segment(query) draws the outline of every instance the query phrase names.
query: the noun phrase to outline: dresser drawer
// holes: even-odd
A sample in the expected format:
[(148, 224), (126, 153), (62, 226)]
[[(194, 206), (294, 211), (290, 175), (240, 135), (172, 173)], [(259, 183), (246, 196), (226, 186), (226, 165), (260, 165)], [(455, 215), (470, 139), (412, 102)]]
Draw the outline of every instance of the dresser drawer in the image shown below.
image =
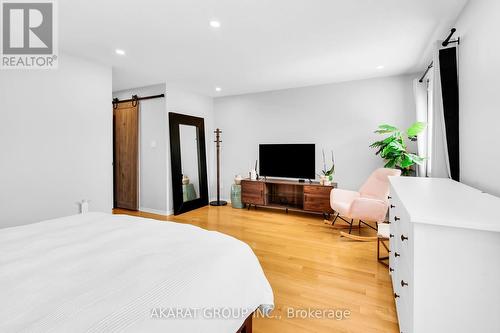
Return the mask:
[(392, 226), (392, 223), (395, 227), (400, 236), (403, 235), (406, 237), (409, 233), (410, 229), (410, 221), (409, 216), (406, 212), (404, 208), (395, 208), (391, 211), (390, 216), (390, 221)]
[(407, 264), (412, 261), (412, 253), (411, 249), (413, 244), (413, 238), (411, 234), (411, 224), (409, 215), (396, 196), (393, 196), (390, 208), (389, 218), (391, 223), (391, 234), (393, 237), (391, 238), (392, 246), (395, 252), (399, 254), (398, 261), (406, 262)]
[(412, 308), (413, 300), (412, 293), (413, 283), (408, 272), (403, 268), (393, 286), (394, 286), (395, 293), (399, 296), (396, 300), (396, 304), (400, 329), (400, 333), (401, 332), (407, 333), (412, 332), (412, 320), (413, 306)]
[[(395, 234), (395, 239), (398, 244), (398, 250), (401, 256), (400, 257), (405, 264), (410, 265), (413, 261), (413, 236), (411, 232), (410, 226), (408, 225), (407, 228), (403, 227), (401, 231)], [(410, 224), (405, 222), (403, 224)]]
[(402, 287), (395, 289), (395, 295), (397, 295), (400, 297), (395, 298), (395, 301), (399, 326), (400, 332), (403, 333), (408, 333), (412, 332), (411, 327), (412, 327), (411, 320), (412, 316), (412, 312), (410, 300), (405, 297), (405, 293)]
[[(398, 244), (395, 239), (396, 238), (390, 238), (389, 241), (389, 273), (394, 276), (397, 272), (398, 264), (401, 261), (395, 259), (398, 259), (394, 257), (394, 253), (399, 251)], [(391, 230), (390, 234), (393, 236), (394, 232), (391, 228)]]

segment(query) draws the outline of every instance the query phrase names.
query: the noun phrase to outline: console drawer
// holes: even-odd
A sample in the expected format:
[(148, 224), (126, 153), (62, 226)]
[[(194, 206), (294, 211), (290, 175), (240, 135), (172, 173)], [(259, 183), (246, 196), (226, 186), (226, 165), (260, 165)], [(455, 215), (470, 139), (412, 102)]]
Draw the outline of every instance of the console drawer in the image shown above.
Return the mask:
[(330, 199), (328, 194), (328, 196), (311, 194), (304, 191), (304, 210), (317, 212), (324, 213), (332, 213), (333, 211), (330, 204)]
[(265, 204), (265, 183), (258, 181), (251, 181), (243, 180), (241, 184), (242, 188), (242, 202), (246, 204), (263, 205)]
[(315, 195), (328, 198), (329, 201), (331, 191), (333, 188), (333, 186), (321, 186), (315, 185), (317, 186), (311, 185), (304, 185), (304, 194), (308, 194)]

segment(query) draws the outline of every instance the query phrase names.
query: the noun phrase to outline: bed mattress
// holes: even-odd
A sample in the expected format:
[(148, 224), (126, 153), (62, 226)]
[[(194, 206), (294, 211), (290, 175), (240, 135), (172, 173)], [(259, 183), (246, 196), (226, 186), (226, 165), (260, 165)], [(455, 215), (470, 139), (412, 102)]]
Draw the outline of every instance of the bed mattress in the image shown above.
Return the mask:
[(250, 313), (259, 307), (269, 309), (273, 303), (273, 292), (254, 253), (248, 245), (229, 236), (189, 225), (127, 216), (98, 213), (88, 213), (17, 227), (0, 229), (0, 332), (194, 332), (235, 333)]

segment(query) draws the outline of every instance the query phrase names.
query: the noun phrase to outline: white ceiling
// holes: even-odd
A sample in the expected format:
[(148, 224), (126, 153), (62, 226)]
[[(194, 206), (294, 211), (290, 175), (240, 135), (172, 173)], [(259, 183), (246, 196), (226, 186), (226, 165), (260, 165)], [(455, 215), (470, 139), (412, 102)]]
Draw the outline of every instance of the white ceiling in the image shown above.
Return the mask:
[[(424, 69), (430, 43), (437, 38), (444, 38), (467, 0), (156, 0), (59, 0), (59, 33), (61, 50), (113, 66), (113, 89), (118, 90), (163, 82), (175, 84), (206, 95), (219, 96), (303, 86), (414, 72)], [(213, 18), (222, 22), (219, 29), (210, 28), (209, 23)], [(117, 48), (125, 50), (127, 56), (119, 56), (113, 51)], [(218, 93), (213, 89), (219, 85), (223, 90)]]

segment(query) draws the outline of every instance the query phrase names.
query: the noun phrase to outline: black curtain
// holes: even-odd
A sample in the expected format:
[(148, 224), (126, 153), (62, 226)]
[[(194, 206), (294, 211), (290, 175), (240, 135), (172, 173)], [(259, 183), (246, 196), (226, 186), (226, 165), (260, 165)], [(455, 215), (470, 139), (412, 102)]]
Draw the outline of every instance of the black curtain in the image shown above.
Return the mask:
[(447, 143), (449, 163), (450, 166), (451, 178), (460, 182), (460, 161), (459, 138), (459, 92), (458, 79), (457, 56), (457, 47), (451, 47), (439, 51), (440, 72), (442, 95), (444, 117)]

